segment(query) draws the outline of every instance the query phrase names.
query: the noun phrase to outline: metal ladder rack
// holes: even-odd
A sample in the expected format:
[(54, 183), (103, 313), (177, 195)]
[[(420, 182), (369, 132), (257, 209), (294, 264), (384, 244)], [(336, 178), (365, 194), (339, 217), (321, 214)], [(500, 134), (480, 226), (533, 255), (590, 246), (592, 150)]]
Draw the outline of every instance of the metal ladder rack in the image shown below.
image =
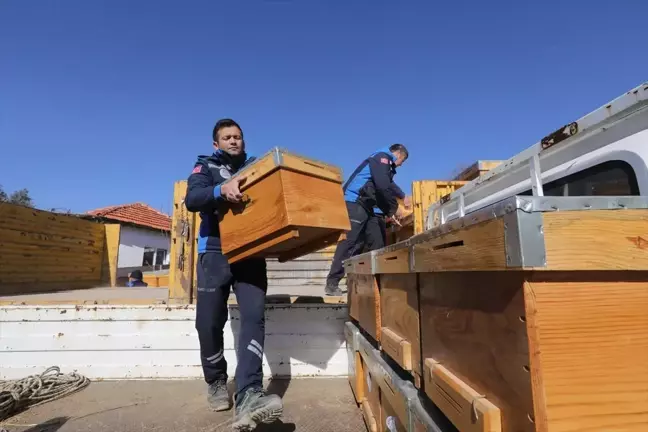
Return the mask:
[(521, 184), (515, 179), (515, 174), (527, 171), (523, 184), (530, 182), (530, 188), (534, 196), (544, 196), (542, 174), (610, 143), (603, 140), (594, 140), (588, 139), (627, 119), (648, 113), (648, 81), (573, 122), (562, 127), (495, 168), (434, 203), (428, 208), (425, 224), (425, 230), (434, 228), (511, 196), (515, 194), (502, 195), (503, 191)]

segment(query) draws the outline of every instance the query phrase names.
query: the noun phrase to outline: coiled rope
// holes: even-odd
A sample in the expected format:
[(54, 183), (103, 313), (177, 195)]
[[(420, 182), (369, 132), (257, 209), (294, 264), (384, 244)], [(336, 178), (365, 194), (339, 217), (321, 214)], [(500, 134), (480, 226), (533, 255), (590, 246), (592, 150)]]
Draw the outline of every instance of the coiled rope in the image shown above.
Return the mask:
[(22, 379), (5, 381), (0, 381), (0, 421), (10, 417), (25, 409), (29, 408), (67, 396), (84, 388), (90, 384), (90, 380), (82, 375), (76, 373), (62, 374), (59, 367), (55, 366), (49, 368), (39, 375), (32, 375)]

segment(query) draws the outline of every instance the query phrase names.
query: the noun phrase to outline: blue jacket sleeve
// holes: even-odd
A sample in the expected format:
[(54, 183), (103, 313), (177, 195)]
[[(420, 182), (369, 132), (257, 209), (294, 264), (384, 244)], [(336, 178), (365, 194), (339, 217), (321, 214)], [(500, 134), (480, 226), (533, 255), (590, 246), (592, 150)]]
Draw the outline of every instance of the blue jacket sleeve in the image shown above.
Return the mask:
[(185, 199), (185, 206), (190, 212), (214, 211), (219, 203), (224, 200), (220, 191), (220, 185), (214, 185), (214, 180), (207, 166), (203, 163), (199, 161), (195, 165), (194, 169), (188, 179), (188, 184)]
[(385, 154), (379, 153), (369, 158), (369, 166), (372, 179), (375, 186), (376, 198), (376, 203), (378, 207), (387, 217), (393, 216), (398, 208), (398, 203), (391, 185), (393, 184), (391, 177), (391, 165)]
[(404, 199), (406, 196), (405, 194), (399, 186), (395, 183), (391, 183), (391, 187), (392, 191), (396, 197), (396, 198), (400, 199)]

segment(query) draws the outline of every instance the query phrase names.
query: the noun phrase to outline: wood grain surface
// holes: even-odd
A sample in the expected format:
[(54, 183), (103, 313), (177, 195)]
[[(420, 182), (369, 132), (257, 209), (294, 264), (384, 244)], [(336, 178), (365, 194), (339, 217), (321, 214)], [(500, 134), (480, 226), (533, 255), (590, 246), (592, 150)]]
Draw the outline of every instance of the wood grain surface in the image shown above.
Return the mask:
[(409, 247), (403, 245), (403, 246), (394, 251), (386, 252), (376, 251), (374, 272), (377, 274), (388, 274), (401, 273), (399, 274), (409, 273), (410, 269), (410, 252)]
[(434, 403), (443, 411), (460, 432), (498, 432), (502, 431), (501, 411), (483, 395), (476, 391), (433, 359), (429, 358), (425, 361), (424, 372), (424, 379), (426, 391)]
[(418, 272), (448, 271), (467, 270), (473, 271), (480, 270), (500, 270), (506, 268), (504, 225), (502, 219), (495, 219), (484, 222), (466, 228), (420, 242), (416, 242), (412, 247), (412, 252), (414, 256), (413, 271)]
[(543, 214), (544, 231), (547, 256), (547, 266), (545, 270), (648, 270), (648, 210), (635, 210), (597, 210), (547, 213)]
[[(424, 273), (420, 275), (422, 359), (434, 359), (477, 392), (483, 395), (502, 411), (502, 431), (535, 431), (534, 425), (529, 419), (529, 415), (533, 416), (533, 407), (523, 285), (525, 275), (521, 272), (452, 272)], [(428, 395), (430, 390), (426, 386), (425, 391)]]
[(422, 370), (420, 342), (419, 302), (417, 280), (417, 275), (413, 273), (406, 274), (379, 274), (381, 310), (381, 326), (409, 343), (411, 356), (409, 359), (401, 357), (394, 357), (395, 354), (406, 354), (407, 350), (401, 349), (394, 353), (396, 347), (388, 348), (398, 342), (399, 348), (401, 344), (393, 337), (388, 340), (381, 337), (381, 341), (387, 352), (398, 364), (406, 370), (413, 371), (420, 375)]
[[(648, 431), (648, 282), (598, 282), (594, 280), (582, 281), (583, 272), (571, 272), (571, 280), (543, 282), (536, 280), (525, 284), (525, 295), (532, 356), (531, 363), (534, 382), (537, 431)], [(618, 273), (617, 279), (624, 279)]]

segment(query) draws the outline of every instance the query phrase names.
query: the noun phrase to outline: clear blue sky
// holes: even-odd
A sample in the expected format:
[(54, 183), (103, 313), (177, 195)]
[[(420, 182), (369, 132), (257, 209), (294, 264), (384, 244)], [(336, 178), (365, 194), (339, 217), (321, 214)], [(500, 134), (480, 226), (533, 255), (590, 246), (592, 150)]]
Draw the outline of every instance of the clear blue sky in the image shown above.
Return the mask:
[(407, 191), (413, 179), (446, 179), (457, 166), (481, 159), (507, 159), (563, 124), (593, 110), (648, 79), (648, 58), (646, 54), (648, 2), (640, 0), (598, 1), (369, 1), (317, 0), (215, 1), (36, 1), (0, 0), (0, 182), (7, 191), (27, 187), (39, 208), (63, 207), (79, 212), (102, 206), (141, 201), (170, 212), (173, 182), (188, 177), (197, 155), (211, 152), (211, 130), (218, 117), (233, 117), (243, 125), (249, 152), (260, 154), (277, 145), (329, 162), (339, 162), (346, 175), (370, 152), (394, 142), (406, 143), (412, 156), (399, 172), (395, 180)]

